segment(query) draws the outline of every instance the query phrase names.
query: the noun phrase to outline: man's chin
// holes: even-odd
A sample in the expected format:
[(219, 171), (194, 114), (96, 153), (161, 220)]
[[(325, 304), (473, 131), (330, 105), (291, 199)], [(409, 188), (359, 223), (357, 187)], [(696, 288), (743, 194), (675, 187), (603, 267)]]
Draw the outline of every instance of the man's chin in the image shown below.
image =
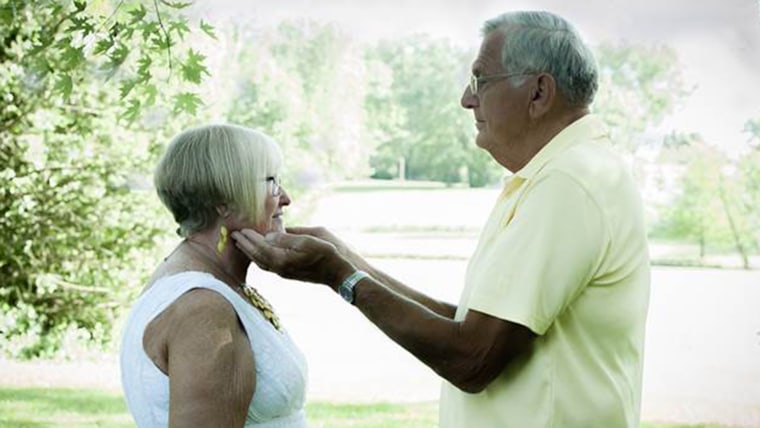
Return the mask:
[(476, 146), (482, 149), (487, 150), (489, 146), (488, 144), (487, 137), (482, 133), (484, 132), (479, 132), (475, 138), (475, 142)]

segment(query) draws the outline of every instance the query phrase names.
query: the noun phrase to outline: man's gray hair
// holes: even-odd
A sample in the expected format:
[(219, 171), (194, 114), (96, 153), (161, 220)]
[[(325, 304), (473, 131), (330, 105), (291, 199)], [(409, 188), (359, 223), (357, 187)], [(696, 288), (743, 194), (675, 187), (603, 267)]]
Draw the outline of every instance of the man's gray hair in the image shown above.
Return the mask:
[(495, 31), (505, 31), (506, 36), (503, 44), (501, 61), (505, 71), (511, 73), (538, 73), (543, 72), (551, 74), (557, 83), (558, 90), (571, 105), (587, 106), (592, 103), (598, 87), (598, 69), (593, 53), (583, 41), (574, 27), (564, 19), (550, 12), (538, 11), (519, 11), (505, 13), (485, 22), (482, 31), (484, 36)]

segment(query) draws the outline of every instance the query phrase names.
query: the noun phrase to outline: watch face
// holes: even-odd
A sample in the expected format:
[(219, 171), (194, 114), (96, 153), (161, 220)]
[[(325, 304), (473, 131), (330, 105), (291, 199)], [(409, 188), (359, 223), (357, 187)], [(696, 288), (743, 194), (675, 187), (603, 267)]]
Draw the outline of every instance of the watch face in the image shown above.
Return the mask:
[(350, 288), (341, 286), (338, 290), (342, 298), (348, 302), (352, 302), (353, 298), (353, 294), (351, 289)]

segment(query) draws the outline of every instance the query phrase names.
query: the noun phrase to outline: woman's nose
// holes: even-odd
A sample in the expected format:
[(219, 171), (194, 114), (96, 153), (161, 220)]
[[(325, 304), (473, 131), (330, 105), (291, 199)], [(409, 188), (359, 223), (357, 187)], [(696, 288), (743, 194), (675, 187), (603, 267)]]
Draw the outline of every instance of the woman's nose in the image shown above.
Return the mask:
[(278, 205), (281, 206), (288, 206), (292, 202), (287, 192), (284, 188), (281, 188), (281, 194), (279, 198)]

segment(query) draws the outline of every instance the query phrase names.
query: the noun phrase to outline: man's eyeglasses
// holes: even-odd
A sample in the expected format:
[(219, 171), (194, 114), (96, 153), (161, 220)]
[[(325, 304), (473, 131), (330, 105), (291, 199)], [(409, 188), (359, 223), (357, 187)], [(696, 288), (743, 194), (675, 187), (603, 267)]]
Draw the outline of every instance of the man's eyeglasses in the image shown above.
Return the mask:
[(521, 72), (519, 73), (501, 73), (484, 76), (478, 76), (472, 75), (470, 76), (469, 89), (472, 95), (478, 95), (478, 91), (483, 88), (485, 84), (494, 81), (514, 77), (526, 75), (533, 74), (528, 72)]
[(282, 193), (281, 183), (279, 177), (271, 176), (265, 179), (266, 183), (271, 183), (270, 186), (270, 192), (271, 196), (276, 197), (280, 196)]

